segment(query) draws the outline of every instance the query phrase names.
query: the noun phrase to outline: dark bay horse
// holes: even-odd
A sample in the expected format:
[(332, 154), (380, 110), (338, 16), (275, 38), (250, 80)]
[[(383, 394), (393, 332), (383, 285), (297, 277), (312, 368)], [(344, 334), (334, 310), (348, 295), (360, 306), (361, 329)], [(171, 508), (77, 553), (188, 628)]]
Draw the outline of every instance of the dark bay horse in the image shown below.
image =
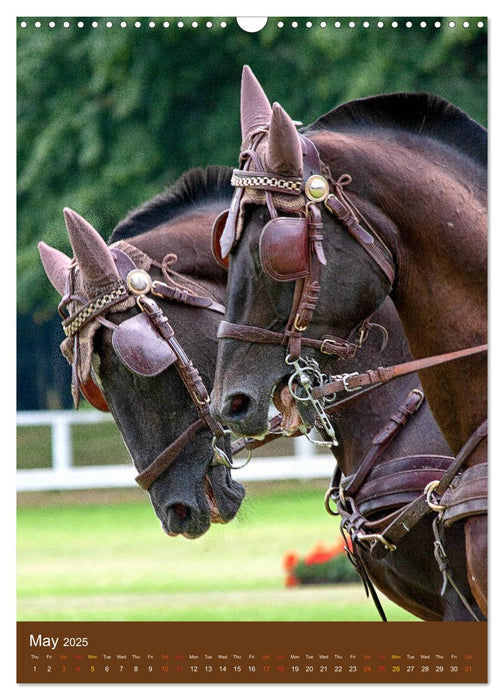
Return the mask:
[[(239, 168), (233, 174), (235, 189), (229, 212), (218, 219), (214, 229), (214, 251), (223, 264), (229, 264), (226, 320), (220, 330), (219, 354), (212, 402), (215, 415), (242, 436), (261, 436), (267, 429), (267, 412), (271, 395), (288, 378), (308, 339), (322, 339), (327, 332), (344, 339), (390, 295), (401, 318), (413, 357), (421, 359), (462, 350), (458, 359), (419, 372), (432, 412), (452, 452), (463, 461), (462, 489), (473, 495), (471, 479), (478, 477), (477, 506), (464, 520), (469, 585), (482, 610), (486, 612), (486, 510), (478, 506), (486, 499), (486, 415), (487, 411), (486, 312), (487, 266), (486, 229), (486, 131), (453, 105), (427, 94), (384, 95), (351, 102), (334, 110), (300, 131), (279, 104), (271, 104), (248, 66), (243, 72), (241, 117), (243, 145)], [(349, 391), (369, 383), (386, 381), (384, 371), (357, 377), (342, 375), (327, 385), (331, 391)], [(436, 493), (429, 503), (443, 510)], [(323, 399), (324, 389), (316, 389), (312, 396)]]
[[(134, 212), (116, 227), (107, 246), (85, 220), (67, 212), (67, 225), (79, 267), (86, 270), (88, 277), (96, 272), (96, 259), (103, 260), (118, 246), (143, 266), (142, 255), (148, 256), (149, 273), (162, 282), (222, 301), (225, 293), (227, 273), (214, 262), (210, 242), (211, 225), (232, 194), (229, 168), (211, 168), (187, 172), (174, 186)], [(123, 349), (114, 342), (115, 326), (133, 316), (142, 316), (137, 304), (125, 309), (113, 308), (104, 312), (105, 322), (99, 323), (89, 338), (80, 338), (81, 354), (86, 352), (86, 342), (91, 343), (94, 356), (94, 374), (140, 474), (164, 451), (198, 417), (194, 405), (176, 370), (171, 366), (155, 376), (143, 376), (126, 365), (130, 358), (117, 355)], [(209, 431), (194, 434), (171, 466), (148, 487), (155, 511), (168, 534), (201, 535), (212, 522), (225, 522), (236, 514), (244, 492), (223, 466), (215, 466)], [(397, 551), (378, 561), (364, 555), (371, 579), (390, 599), (424, 620), (468, 619), (468, 613), (450, 587), (441, 597), (441, 574), (432, 557), (433, 537), (429, 522), (422, 522)], [(357, 402), (341, 406), (331, 418), (340, 442), (335, 451), (341, 472), (348, 475), (366, 454), (373, 438), (419, 381), (414, 374), (377, 390), (372, 401), (364, 397)], [(199, 370), (208, 389), (212, 387), (217, 350), (216, 335), (221, 313), (204, 308), (187, 306), (182, 298), (158, 300), (180, 343)], [(448, 456), (449, 451), (425, 402), (386, 450), (387, 460), (425, 452)], [(372, 318), (375, 323), (387, 327), (390, 335), (383, 355), (390, 363), (410, 359), (407, 343), (392, 304), (388, 299)], [(41, 256), (50, 279), (62, 296), (66, 294), (71, 261), (59, 252), (41, 244)], [(379, 329), (371, 326), (360, 356), (348, 364), (358, 370), (377, 360), (383, 339)], [(109, 262), (98, 271), (106, 288), (118, 273)], [(450, 537), (448, 547), (461, 547), (463, 535)], [(132, 345), (143, 343), (136, 334), (131, 336)], [(465, 571), (456, 571), (456, 579), (464, 581)], [(328, 365), (334, 369), (334, 360), (327, 356)], [(89, 287), (81, 289), (89, 296)]]
[[(138, 471), (143, 474), (152, 464), (159, 464), (162, 470), (152, 483), (141, 483), (148, 491), (154, 509), (166, 534), (195, 538), (206, 532), (212, 522), (227, 522), (235, 516), (244, 496), (244, 487), (231, 478), (232, 471), (222, 465), (213, 465), (212, 432), (208, 425), (198, 425), (199, 413), (179, 371), (171, 349), (167, 352), (155, 342), (148, 322), (137, 329), (121, 323), (132, 317), (144, 317), (133, 295), (126, 295), (126, 300), (104, 308), (103, 314), (63, 342), (62, 350), (75, 369), (75, 381), (94, 405), (106, 410), (108, 405)], [(75, 299), (71, 308), (72, 316), (89, 307), (89, 302), (123, 282), (124, 257), (114, 258), (117, 250), (135, 260), (133, 267), (142, 268), (171, 292), (173, 300), (154, 296), (175, 331), (174, 340), (180, 343), (183, 353), (195, 362), (205, 387), (212, 387), (217, 346), (216, 331), (221, 315), (226, 276), (214, 263), (209, 242), (210, 222), (229, 193), (228, 170), (215, 168), (205, 172), (196, 170), (184, 177), (170, 190), (154, 199), (139, 212), (134, 212), (114, 229), (108, 246), (90, 224), (72, 211), (64, 212), (77, 267), (66, 255), (44, 244), (39, 245), (42, 261), (52, 284), (62, 296), (68, 295), (68, 282), (73, 281)], [(123, 340), (112, 324), (121, 325)], [(184, 434), (188, 439), (177, 442)]]

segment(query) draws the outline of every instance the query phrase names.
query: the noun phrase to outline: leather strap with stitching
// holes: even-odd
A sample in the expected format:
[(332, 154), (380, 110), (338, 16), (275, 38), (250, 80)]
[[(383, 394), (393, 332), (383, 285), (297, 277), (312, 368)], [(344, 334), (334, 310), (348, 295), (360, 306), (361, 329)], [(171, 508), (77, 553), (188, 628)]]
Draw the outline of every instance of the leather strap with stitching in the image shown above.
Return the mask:
[(163, 282), (158, 281), (154, 281), (152, 287), (152, 293), (156, 296), (183, 304), (215, 311), (224, 314), (225, 312), (225, 306), (208, 297), (200, 296), (192, 294), (187, 290), (168, 285)]
[(330, 194), (327, 198), (325, 202), (326, 207), (343, 223), (348, 231), (352, 236), (366, 251), (386, 276), (392, 288), (395, 278), (395, 269), (393, 263), (390, 259), (376, 243), (375, 238), (361, 226), (353, 213), (344, 203), (339, 200), (335, 194)]
[(212, 432), (218, 437), (224, 437), (224, 431), (218, 422), (211, 416), (209, 408), (210, 398), (199, 372), (178, 342), (174, 332), (168, 320), (158, 305), (151, 299), (144, 297), (141, 302), (142, 309), (162, 338), (170, 345), (177, 357), (176, 363), (180, 376), (192, 398), (200, 414)]
[[(289, 331), (282, 333), (269, 330), (258, 327), (235, 324), (223, 320), (218, 327), (217, 338), (231, 339), (264, 344), (287, 345), (289, 341)], [(319, 340), (303, 337), (301, 339), (302, 346), (313, 348), (320, 351), (324, 354), (337, 356), (343, 359), (348, 359), (354, 357), (358, 349), (357, 345), (346, 340), (331, 336), (327, 336)]]
[(198, 431), (206, 427), (206, 421), (202, 418), (198, 418), (189, 428), (164, 450), (159, 454), (151, 464), (136, 477), (136, 481), (143, 489), (148, 490), (155, 480), (167, 470), (175, 460), (183, 449)]
[(344, 493), (346, 497), (353, 497), (367, 478), (378, 458), (405, 425), (410, 417), (419, 409), (424, 399), (424, 393), (419, 389), (415, 389), (409, 393), (406, 399), (395, 413), (392, 414), (388, 422), (373, 439), (372, 447), (360, 464), (358, 469), (351, 480), (345, 486)]
[(319, 387), (313, 388), (312, 393), (315, 398), (321, 398), (342, 391), (351, 391), (364, 387), (384, 384), (393, 379), (441, 364), (460, 359), (476, 354), (483, 353), (488, 350), (488, 344), (482, 345), (420, 359), (384, 368), (380, 367), (375, 370), (347, 375), (337, 375), (330, 381)]
[[(405, 508), (400, 513), (394, 520), (383, 532), (383, 537), (387, 544), (394, 546), (406, 533), (410, 531), (421, 518), (428, 513), (432, 512), (432, 508), (425, 495), (424, 493)], [(467, 441), (441, 479), (435, 490), (439, 497), (443, 495), (457, 474), (464, 466), (468, 458), (487, 435), (488, 429), (488, 423), (486, 419), (476, 430)], [(375, 558), (381, 558), (386, 555), (389, 550), (382, 542), (378, 541), (370, 548)]]

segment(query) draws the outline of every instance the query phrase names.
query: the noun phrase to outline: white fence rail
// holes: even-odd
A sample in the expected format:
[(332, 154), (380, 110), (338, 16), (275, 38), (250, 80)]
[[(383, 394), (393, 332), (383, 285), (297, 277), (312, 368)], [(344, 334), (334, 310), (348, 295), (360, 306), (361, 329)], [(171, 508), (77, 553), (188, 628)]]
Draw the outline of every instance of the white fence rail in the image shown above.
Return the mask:
[[(74, 466), (72, 444), (72, 426), (112, 421), (110, 414), (92, 411), (74, 412), (76, 411), (30, 411), (17, 413), (17, 426), (51, 426), (51, 464), (17, 470), (17, 491), (26, 491), (137, 487), (135, 480), (136, 472), (132, 464), (112, 465)], [(330, 454), (324, 455), (315, 454), (313, 445), (304, 438), (295, 438), (294, 443), (294, 456), (268, 458), (260, 456), (260, 450), (255, 453), (249, 464), (242, 469), (234, 471), (233, 477), (242, 482), (267, 480), (329, 478), (334, 468), (334, 459)]]

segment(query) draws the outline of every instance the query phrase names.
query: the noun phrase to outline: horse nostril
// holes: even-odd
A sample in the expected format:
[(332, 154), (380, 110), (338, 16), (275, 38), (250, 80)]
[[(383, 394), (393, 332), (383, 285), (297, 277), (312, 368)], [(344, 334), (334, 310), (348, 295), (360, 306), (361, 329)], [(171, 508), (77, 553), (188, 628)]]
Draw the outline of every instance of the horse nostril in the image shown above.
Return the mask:
[(236, 394), (231, 398), (230, 405), (230, 417), (237, 418), (243, 415), (247, 412), (250, 402), (250, 400), (248, 396), (244, 394)]
[(189, 513), (189, 509), (184, 505), (180, 503), (176, 503), (173, 508), (176, 515), (180, 520), (183, 520), (187, 518)]

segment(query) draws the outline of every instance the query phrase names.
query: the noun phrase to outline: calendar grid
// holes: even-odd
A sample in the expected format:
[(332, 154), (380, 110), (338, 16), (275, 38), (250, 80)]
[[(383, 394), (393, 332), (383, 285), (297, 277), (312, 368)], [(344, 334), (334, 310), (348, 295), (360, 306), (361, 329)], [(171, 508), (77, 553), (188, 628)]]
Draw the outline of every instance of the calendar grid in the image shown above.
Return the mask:
[(18, 683), (337, 683), (341, 682), (406, 683), (486, 683), (487, 649), (487, 623), (349, 623), (333, 622), (314, 623), (194, 622), (42, 623), (18, 622)]

